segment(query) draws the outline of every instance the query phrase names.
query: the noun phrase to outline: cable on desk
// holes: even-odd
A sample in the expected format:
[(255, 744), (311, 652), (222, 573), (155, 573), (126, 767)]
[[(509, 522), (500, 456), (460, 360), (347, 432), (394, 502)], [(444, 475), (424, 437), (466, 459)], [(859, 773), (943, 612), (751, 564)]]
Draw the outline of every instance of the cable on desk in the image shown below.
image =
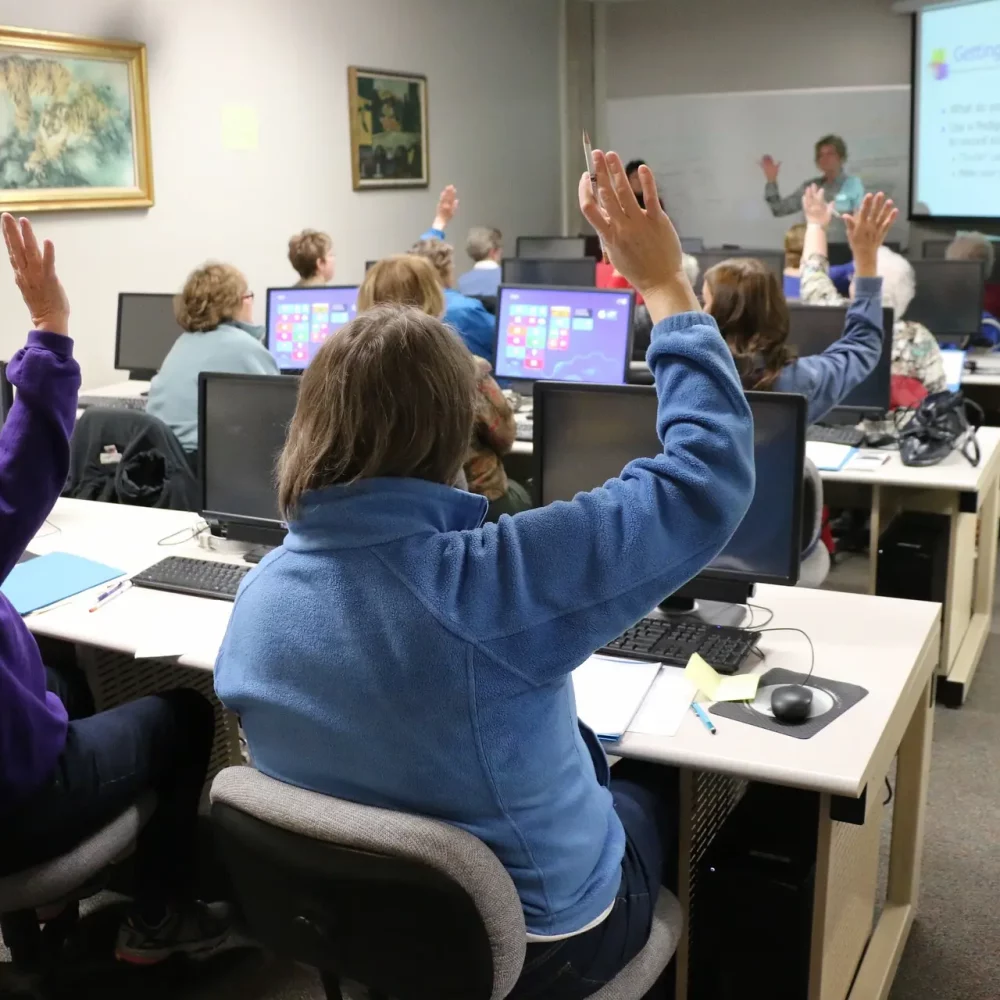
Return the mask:
[(887, 798), (883, 801), (883, 806), (888, 806), (892, 802), (893, 796), (893, 789), (890, 783), (888, 776), (884, 778), (887, 791)]
[(209, 529), (206, 521), (201, 521), (192, 527), (188, 527), (172, 533), (158, 540), (157, 545), (163, 547), (168, 547), (183, 544), (196, 538), (205, 531)]
[[(771, 609), (758, 605), (747, 603), (746, 606), (750, 613), (750, 622), (741, 627), (748, 629), (759, 629), (770, 624), (774, 617), (774, 613)], [(769, 617), (757, 626), (754, 625), (754, 611), (760, 611), (767, 612)]]
[(51, 530), (43, 534), (36, 535), (35, 537), (39, 539), (49, 537), (56, 534), (60, 534), (62, 530), (58, 525), (47, 519), (43, 522), (43, 526), (48, 526)]
[(809, 645), (811, 659), (809, 671), (801, 682), (804, 686), (812, 676), (815, 664), (815, 648), (810, 636), (805, 631), (798, 628), (790, 627), (778, 627), (776, 628), (763, 629), (757, 630), (763, 632), (786, 631), (799, 633), (804, 636)]

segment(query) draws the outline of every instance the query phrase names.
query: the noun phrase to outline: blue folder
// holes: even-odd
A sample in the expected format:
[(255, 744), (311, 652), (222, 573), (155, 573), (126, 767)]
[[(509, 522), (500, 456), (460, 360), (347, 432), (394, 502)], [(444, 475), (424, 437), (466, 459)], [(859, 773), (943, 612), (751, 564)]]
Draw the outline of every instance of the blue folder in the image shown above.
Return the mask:
[(22, 616), (125, 575), (123, 570), (66, 553), (55, 552), (16, 564), (2, 584), (0, 590)]

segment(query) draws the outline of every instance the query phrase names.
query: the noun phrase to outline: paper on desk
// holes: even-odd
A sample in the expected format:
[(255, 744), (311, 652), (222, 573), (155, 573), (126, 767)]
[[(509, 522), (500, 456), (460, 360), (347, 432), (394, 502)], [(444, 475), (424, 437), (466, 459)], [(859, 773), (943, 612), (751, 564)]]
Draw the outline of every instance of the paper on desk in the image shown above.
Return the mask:
[(816, 466), (820, 471), (840, 471), (858, 449), (847, 445), (816, 441), (806, 441), (806, 455)]
[(227, 611), (231, 611), (232, 603), (192, 598), (179, 606), (176, 615), (165, 615), (154, 624), (145, 622), (134, 653), (136, 659), (160, 658), (167, 659), (205, 652), (208, 659), (214, 660), (214, 654), (224, 634), (228, 617)]
[(628, 730), (660, 669), (660, 664), (626, 659), (593, 655), (572, 673), (578, 717), (603, 740), (617, 740)]
[(658, 674), (637, 713), (627, 728), (629, 732), (668, 737), (676, 735), (689, 710), (696, 693), (696, 686), (679, 668), (665, 666)]
[(748, 701), (755, 698), (759, 681), (759, 674), (739, 674), (732, 676), (722, 676), (716, 671), (698, 654), (694, 653), (690, 658), (684, 674), (691, 682), (713, 702), (724, 701)]

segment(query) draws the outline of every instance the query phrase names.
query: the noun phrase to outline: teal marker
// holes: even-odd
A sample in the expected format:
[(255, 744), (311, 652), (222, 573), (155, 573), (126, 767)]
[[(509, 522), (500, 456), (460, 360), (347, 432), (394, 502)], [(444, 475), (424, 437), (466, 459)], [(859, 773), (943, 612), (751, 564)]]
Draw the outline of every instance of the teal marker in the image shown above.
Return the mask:
[(712, 735), (716, 735), (717, 730), (709, 716), (701, 706), (696, 702), (692, 702), (691, 708), (705, 727)]

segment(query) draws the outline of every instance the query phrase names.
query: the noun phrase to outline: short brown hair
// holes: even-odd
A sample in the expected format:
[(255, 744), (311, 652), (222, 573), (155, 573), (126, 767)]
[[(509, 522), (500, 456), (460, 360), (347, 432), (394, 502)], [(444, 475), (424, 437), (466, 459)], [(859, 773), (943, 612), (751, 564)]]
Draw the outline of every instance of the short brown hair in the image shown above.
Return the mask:
[(995, 250), (993, 244), (984, 234), (977, 232), (968, 232), (955, 237), (946, 250), (946, 259), (953, 260), (975, 260), (983, 262), (986, 280), (990, 282), (995, 263)]
[(175, 316), (180, 327), (187, 332), (207, 332), (232, 319), (239, 311), (248, 289), (247, 281), (241, 272), (231, 265), (213, 262), (209, 262), (189, 275), (181, 292), (175, 297), (174, 306)]
[(846, 144), (841, 136), (834, 134), (828, 134), (819, 139), (815, 144), (814, 153), (814, 159), (818, 159), (819, 154), (822, 146), (832, 146), (835, 150), (842, 161), (846, 161), (848, 157), (848, 152)]
[(376, 306), (390, 304), (414, 307), (435, 318), (441, 318), (445, 311), (445, 301), (437, 274), (428, 260), (412, 255), (397, 255), (376, 262), (367, 272), (358, 293), (357, 308), (360, 313)]
[(446, 288), (451, 288), (455, 281), (454, 258), (454, 248), (449, 244), (437, 239), (422, 239), (411, 248), (410, 253), (427, 259), (433, 266), (439, 277), (441, 284)]
[(730, 349), (745, 389), (770, 390), (782, 369), (792, 360), (793, 356), (786, 343), (789, 331), (789, 312), (779, 277), (760, 261), (752, 258), (738, 258), (721, 262), (707, 271), (704, 279), (713, 295), (710, 311)]
[(801, 260), (804, 249), (804, 241), (807, 228), (805, 223), (797, 223), (787, 230), (784, 239), (785, 267), (795, 269), (801, 267)]
[(457, 337), (438, 320), (416, 309), (385, 306), (361, 314), (325, 342), (301, 378), (297, 405), (279, 463), (279, 502), (283, 518), (293, 519), (306, 492), (374, 477), (411, 477), (444, 484), (453, 483), (465, 459), (473, 427), (477, 375), (472, 356)]
[(288, 245), (288, 257), (292, 266), (303, 279), (312, 278), (317, 274), (319, 262), (331, 253), (333, 245), (331, 237), (324, 233), (311, 229), (306, 229), (291, 238)]

